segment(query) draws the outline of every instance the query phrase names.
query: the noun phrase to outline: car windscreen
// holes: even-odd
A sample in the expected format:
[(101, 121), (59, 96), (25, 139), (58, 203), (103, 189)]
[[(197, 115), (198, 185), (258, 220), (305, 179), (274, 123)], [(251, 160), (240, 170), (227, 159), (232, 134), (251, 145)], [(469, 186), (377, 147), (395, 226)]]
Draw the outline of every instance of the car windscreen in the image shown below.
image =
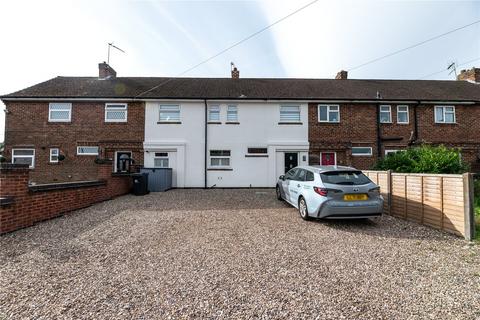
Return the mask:
[(367, 184), (372, 181), (360, 171), (333, 171), (331, 172), (325, 172), (320, 174), (323, 183), (335, 184), (340, 185), (362, 185)]

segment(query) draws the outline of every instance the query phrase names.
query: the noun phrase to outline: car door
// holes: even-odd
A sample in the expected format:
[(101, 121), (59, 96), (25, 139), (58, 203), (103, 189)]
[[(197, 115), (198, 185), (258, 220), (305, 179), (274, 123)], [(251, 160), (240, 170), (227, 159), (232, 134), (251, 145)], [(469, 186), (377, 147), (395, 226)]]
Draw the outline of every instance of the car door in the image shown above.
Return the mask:
[(303, 187), (304, 181), (305, 183), (306, 170), (302, 169), (297, 169), (297, 170), (293, 178), (290, 182), (289, 187), (290, 201), (291, 203), (296, 205), (298, 201), (298, 198), (300, 194)]
[(295, 168), (290, 170), (285, 174), (284, 179), (282, 182), (282, 189), (284, 193), (285, 199), (286, 200), (289, 202), (290, 202), (290, 196), (289, 187), (292, 180), (296, 173), (297, 169)]

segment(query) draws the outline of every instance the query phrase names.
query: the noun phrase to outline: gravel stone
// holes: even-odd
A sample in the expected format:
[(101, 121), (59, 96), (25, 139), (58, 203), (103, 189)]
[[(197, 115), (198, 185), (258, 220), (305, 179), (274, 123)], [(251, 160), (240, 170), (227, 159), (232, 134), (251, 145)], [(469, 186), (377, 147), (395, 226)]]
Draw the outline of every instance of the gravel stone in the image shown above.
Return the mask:
[(370, 220), (352, 221), (303, 221), (295, 209), (275, 199), (274, 191), (269, 189), (213, 190), (192, 190), (184, 189), (138, 197), (128, 195), (106, 202), (0, 237), (0, 319), (185, 319), (189, 318), (284, 319), (480, 319), (480, 246), (439, 231), (388, 216)]

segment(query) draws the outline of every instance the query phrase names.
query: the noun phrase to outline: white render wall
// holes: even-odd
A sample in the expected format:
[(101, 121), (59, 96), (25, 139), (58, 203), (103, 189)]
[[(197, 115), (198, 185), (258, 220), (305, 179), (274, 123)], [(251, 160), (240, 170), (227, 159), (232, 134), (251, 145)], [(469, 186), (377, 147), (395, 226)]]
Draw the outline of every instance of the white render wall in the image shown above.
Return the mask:
[[(220, 105), (220, 118), (221, 124), (208, 124), (208, 150), (231, 150), (231, 171), (208, 170), (207, 187), (274, 187), (278, 176), (284, 173), (284, 152), (298, 152), (299, 165), (308, 165), (308, 112), (306, 103), (285, 103), (285, 105), (300, 105), (302, 125), (279, 125), (280, 107), (284, 103), (276, 102), (261, 102), (207, 101), (208, 105)], [(154, 152), (168, 151), (171, 156), (170, 165), (173, 169), (176, 187), (204, 187), (204, 101), (189, 102), (185, 101), (146, 102), (145, 131), (145, 167), (153, 167)], [(180, 104), (181, 124), (158, 124), (160, 104)], [(226, 115), (227, 105), (237, 105), (238, 111), (238, 124), (226, 124)], [(245, 157), (248, 148), (268, 148), (268, 157)]]

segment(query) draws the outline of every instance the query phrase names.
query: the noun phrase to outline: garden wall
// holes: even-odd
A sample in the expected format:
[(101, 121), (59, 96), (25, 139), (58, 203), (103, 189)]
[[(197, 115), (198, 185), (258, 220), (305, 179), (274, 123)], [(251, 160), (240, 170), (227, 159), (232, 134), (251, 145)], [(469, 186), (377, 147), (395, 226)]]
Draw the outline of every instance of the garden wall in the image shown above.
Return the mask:
[(462, 175), (448, 174), (419, 174), (393, 173), (389, 171), (363, 171), (371, 180), (379, 185), (385, 200), (384, 212), (396, 217), (402, 218), (462, 236), (469, 241), (475, 237), (473, 202), (473, 174), (467, 173)]
[(29, 185), (29, 169), (22, 165), (0, 164), (0, 234), (30, 226), (37, 222), (59, 216), (67, 212), (78, 209), (128, 193), (131, 187), (131, 177), (127, 175), (120, 175), (112, 174), (112, 164), (98, 164), (98, 180), (34, 185)]

